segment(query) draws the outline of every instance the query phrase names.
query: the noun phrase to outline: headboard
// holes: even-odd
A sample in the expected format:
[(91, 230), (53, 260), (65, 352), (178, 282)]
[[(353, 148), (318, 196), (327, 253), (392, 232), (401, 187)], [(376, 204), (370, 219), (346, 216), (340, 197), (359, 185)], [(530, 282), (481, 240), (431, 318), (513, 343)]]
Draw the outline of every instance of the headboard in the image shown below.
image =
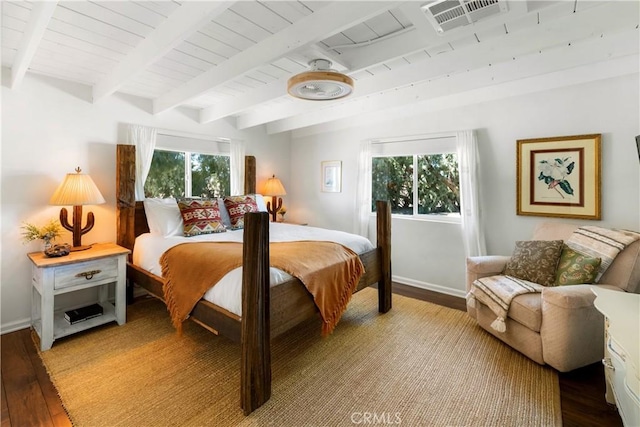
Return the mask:
[[(142, 201), (135, 201), (135, 145), (118, 144), (116, 156), (116, 194), (117, 244), (132, 250), (136, 237), (149, 231), (147, 220)], [(244, 194), (256, 194), (256, 160), (254, 156), (245, 156), (244, 190)]]

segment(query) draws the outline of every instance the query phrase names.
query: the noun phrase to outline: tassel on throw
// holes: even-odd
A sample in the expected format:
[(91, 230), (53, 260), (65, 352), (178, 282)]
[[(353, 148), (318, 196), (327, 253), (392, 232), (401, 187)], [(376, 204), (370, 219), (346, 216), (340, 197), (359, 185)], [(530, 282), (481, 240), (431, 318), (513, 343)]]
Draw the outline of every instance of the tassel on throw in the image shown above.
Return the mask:
[(475, 308), (476, 306), (476, 299), (474, 295), (469, 292), (466, 298), (467, 306), (471, 308)]
[(506, 326), (504, 318), (500, 317), (497, 317), (495, 321), (491, 323), (491, 327), (495, 330), (499, 332), (505, 332), (506, 330)]

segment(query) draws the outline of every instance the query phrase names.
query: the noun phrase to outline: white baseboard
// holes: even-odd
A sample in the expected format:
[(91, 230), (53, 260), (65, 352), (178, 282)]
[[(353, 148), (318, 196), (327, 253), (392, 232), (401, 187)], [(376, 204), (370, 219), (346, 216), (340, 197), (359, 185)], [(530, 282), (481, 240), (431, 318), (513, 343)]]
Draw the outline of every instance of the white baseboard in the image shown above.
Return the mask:
[(10, 322), (0, 325), (0, 334), (4, 334), (27, 328), (29, 328), (31, 323), (31, 318), (26, 318)]
[(441, 293), (449, 295), (458, 297), (465, 298), (466, 292), (462, 290), (449, 288), (444, 286), (429, 283), (415, 280), (415, 279), (406, 278), (398, 276), (393, 276), (392, 279), (395, 282), (419, 288)]

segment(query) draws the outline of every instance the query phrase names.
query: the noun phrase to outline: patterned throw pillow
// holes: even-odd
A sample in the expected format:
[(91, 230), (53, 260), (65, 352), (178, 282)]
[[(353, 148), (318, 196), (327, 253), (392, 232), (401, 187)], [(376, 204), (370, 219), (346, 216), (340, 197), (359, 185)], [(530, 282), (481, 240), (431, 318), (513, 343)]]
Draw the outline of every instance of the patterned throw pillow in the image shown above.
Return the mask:
[(229, 196), (224, 198), (224, 204), (229, 214), (232, 229), (240, 229), (244, 228), (244, 214), (250, 212), (258, 212), (257, 202), (254, 195), (243, 195), (241, 196)]
[(594, 258), (576, 251), (565, 245), (564, 245), (558, 265), (556, 273), (556, 285), (561, 286), (565, 285), (584, 284), (590, 284), (594, 283), (601, 263), (601, 258)]
[(510, 260), (508, 261), (503, 274), (517, 278), (530, 281), (545, 286), (554, 286), (556, 269), (559, 261), (563, 246), (563, 240), (555, 240), (553, 241), (520, 241), (516, 242), (516, 247)]
[(220, 213), (217, 200), (201, 199), (183, 199), (178, 201), (178, 205), (184, 224), (184, 236), (189, 237), (205, 234), (217, 233), (226, 231), (221, 219)]

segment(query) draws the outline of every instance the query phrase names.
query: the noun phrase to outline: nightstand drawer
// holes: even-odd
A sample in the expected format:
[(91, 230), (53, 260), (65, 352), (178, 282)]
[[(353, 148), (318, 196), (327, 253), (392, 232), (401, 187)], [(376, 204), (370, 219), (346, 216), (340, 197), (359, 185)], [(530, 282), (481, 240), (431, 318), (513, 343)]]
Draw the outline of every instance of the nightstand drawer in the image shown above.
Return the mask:
[(117, 263), (117, 259), (113, 258), (102, 259), (64, 266), (59, 267), (55, 269), (54, 285), (54, 289), (61, 289), (74, 286), (101, 281), (107, 279), (117, 280), (118, 272)]

